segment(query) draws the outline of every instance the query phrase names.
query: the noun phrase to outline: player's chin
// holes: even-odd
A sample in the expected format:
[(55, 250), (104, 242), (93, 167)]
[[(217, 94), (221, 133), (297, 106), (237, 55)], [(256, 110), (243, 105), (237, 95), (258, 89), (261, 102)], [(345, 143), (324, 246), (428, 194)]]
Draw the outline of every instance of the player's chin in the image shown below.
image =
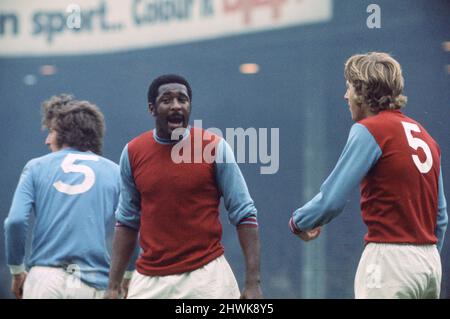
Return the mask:
[(174, 140), (178, 140), (182, 138), (184, 134), (186, 127), (183, 122), (177, 123), (170, 123), (169, 121), (168, 126), (168, 131), (173, 141)]

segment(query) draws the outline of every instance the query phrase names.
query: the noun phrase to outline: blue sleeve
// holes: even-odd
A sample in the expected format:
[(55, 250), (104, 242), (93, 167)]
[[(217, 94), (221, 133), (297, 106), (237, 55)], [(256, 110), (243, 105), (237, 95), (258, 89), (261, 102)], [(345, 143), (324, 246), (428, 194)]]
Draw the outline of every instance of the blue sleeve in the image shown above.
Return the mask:
[(435, 234), (438, 240), (437, 247), (440, 253), (442, 248), (444, 240), (445, 233), (447, 228), (448, 220), (447, 208), (446, 199), (444, 193), (442, 170), (441, 168), (440, 172), (438, 188), (438, 210), (437, 223), (436, 227)]
[(116, 219), (119, 223), (134, 229), (139, 230), (140, 224), (140, 212), (141, 208), (140, 203), (140, 195), (135, 185), (128, 154), (128, 143), (124, 148), (121, 155), (120, 162), (120, 194), (118, 207), (116, 211)]
[(29, 218), (35, 202), (35, 191), (33, 177), (33, 162), (30, 160), (24, 168), (14, 194), (12, 202), (8, 216), (4, 222), (5, 234), (6, 258), (7, 263), (11, 268), (12, 272), (14, 267), (15, 269), (25, 270), (24, 264), (26, 240), (28, 231), (29, 222)]
[(116, 182), (116, 196), (114, 196), (114, 202), (113, 207), (114, 211), (117, 211), (118, 206), (120, 197), (120, 187), (121, 189), (120, 182), (120, 168), (117, 164), (113, 163), (115, 164), (113, 168)]
[(302, 231), (306, 231), (325, 224), (329, 222), (339, 214), (343, 210), (352, 191), (360, 182), (381, 156), (381, 150), (373, 137), (366, 127), (360, 124), (356, 123), (351, 128), (347, 142), (341, 155), (335, 167), (331, 173), (321, 186), (320, 191), (314, 198), (293, 213), (293, 221), (295, 226)]
[(222, 138), (217, 147), (217, 154), (215, 163), (216, 171), (216, 180), (220, 191), (224, 199), (224, 203), (228, 213), (230, 223), (234, 225), (240, 225), (245, 224), (257, 226), (257, 212), (243, 176), (235, 160), (234, 155), (228, 143)]

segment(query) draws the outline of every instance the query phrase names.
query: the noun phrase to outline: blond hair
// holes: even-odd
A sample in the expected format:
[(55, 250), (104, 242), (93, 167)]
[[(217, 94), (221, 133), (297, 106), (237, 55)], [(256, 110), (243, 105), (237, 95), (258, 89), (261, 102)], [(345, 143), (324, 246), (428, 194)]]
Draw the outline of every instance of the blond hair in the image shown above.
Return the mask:
[(387, 53), (375, 52), (371, 52), (366, 54), (359, 54), (351, 56), (345, 64), (345, 68), (344, 72), (346, 80), (354, 86), (356, 97), (355, 101), (359, 104), (364, 104), (370, 107), (371, 111), (377, 113), (383, 110), (390, 110), (399, 109), (405, 106), (407, 101), (407, 97), (401, 94), (404, 87), (404, 81), (400, 64)]

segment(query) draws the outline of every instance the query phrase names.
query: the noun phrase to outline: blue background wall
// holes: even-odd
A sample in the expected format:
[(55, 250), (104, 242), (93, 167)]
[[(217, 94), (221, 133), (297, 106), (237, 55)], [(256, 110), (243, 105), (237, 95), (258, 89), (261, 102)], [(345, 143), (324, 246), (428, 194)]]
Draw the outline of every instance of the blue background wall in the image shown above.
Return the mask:
[[(1, 169), (0, 220), (6, 218), (14, 190), (23, 167), (30, 158), (45, 154), (48, 150), (44, 144), (46, 132), (40, 131), (40, 103), (52, 95), (67, 91), (98, 104), (106, 116), (107, 130), (103, 155), (117, 162), (123, 147), (131, 138), (153, 127), (153, 121), (146, 111), (146, 90), (151, 79), (162, 73), (172, 72), (182, 74), (189, 79), (193, 88), (193, 111), (191, 119), (202, 119), (204, 127), (231, 127), (280, 128), (280, 169), (276, 175), (259, 175), (259, 165), (251, 164), (240, 165), (258, 209), (262, 244), (262, 268), (263, 290), (267, 298), (352, 298), (354, 273), (362, 250), (365, 227), (361, 220), (356, 189), (343, 213), (326, 227), (317, 242), (304, 243), (290, 234), (286, 224), (292, 211), (312, 197), (337, 160), (346, 140), (351, 121), (347, 105), (343, 98), (345, 91), (343, 67), (345, 61), (351, 54), (372, 51), (386, 51), (392, 53), (402, 65), (406, 82), (405, 92), (409, 101), (404, 113), (420, 121), (441, 145), (444, 182), (448, 201), (450, 184), (449, 135), (450, 77), (445, 68), (450, 62), (450, 52), (445, 52), (441, 43), (450, 40), (450, 2), (445, 0), (421, 1), (376, 1), (381, 8), (382, 29), (368, 29), (366, 8), (373, 1), (334, 1), (333, 18), (330, 22), (192, 43), (115, 54), (32, 58), (0, 58), (0, 165)], [(241, 284), (244, 276), (243, 259), (234, 229), (228, 223), (223, 210), (225, 252)], [(10, 277), (4, 261), (4, 241), (2, 228), (0, 239), (0, 297), (9, 298)], [(34, 73), (45, 63), (58, 67), (58, 73), (52, 76), (38, 76), (36, 86), (27, 86), (22, 82), (25, 74)], [(443, 297), (450, 297), (450, 239), (443, 247)], [(239, 65), (246, 62), (258, 63), (262, 69), (255, 75), (244, 75), (238, 72)]]

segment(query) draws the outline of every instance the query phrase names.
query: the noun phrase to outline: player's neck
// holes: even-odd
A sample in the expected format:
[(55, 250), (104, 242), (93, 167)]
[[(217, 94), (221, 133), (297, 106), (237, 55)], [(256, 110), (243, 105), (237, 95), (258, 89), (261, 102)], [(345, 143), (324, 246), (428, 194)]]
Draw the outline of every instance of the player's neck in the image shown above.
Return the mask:
[(377, 112), (373, 112), (370, 107), (366, 106), (363, 106), (363, 118), (366, 118), (377, 115), (379, 113)]

